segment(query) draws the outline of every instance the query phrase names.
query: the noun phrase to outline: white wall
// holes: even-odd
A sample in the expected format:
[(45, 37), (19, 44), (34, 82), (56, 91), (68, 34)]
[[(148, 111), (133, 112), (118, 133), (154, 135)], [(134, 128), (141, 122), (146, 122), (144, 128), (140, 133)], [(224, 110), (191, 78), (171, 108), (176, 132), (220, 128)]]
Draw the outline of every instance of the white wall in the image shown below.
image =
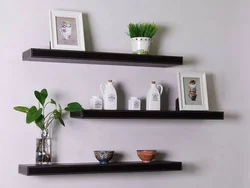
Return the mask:
[[(222, 188), (249, 187), (250, 183), (248, 179), (249, 173), (249, 100), (250, 90), (248, 86), (249, 72), (249, 24), (249, 7), (250, 3), (245, 0), (238, 1), (228, 0), (188, 0), (129, 0), (123, 1), (111, 0), (107, 1), (99, 0), (45, 0), (41, 1), (23, 0), (4, 0), (1, 4), (1, 41), (0, 50), (1, 54), (0, 73), (1, 86), (0, 155), (0, 188), (42, 187), (53, 188), (72, 187), (76, 188), (85, 187), (172, 187), (179, 188), (183, 187)], [(40, 177), (27, 177), (17, 174), (17, 164), (33, 163), (35, 155), (35, 140), (37, 133), (37, 128), (33, 125), (26, 125), (22, 114), (13, 111), (13, 106), (24, 104), (31, 105), (36, 101), (32, 94), (34, 89), (47, 88), (51, 96), (57, 99), (63, 104), (72, 101), (78, 101), (87, 107), (89, 99), (92, 95), (100, 95), (99, 84), (109, 79), (116, 81), (126, 92), (126, 100), (131, 96), (145, 97), (150, 81), (154, 79), (169, 88), (169, 93), (170, 109), (174, 109), (174, 101), (177, 96), (177, 88), (176, 71), (191, 70), (204, 71), (208, 72), (208, 85), (211, 110), (225, 110), (226, 119), (222, 121), (200, 121), (156, 120), (149, 121), (139, 120), (77, 120), (66, 118), (67, 128), (57, 127), (56, 142), (54, 146), (57, 151), (59, 162), (73, 162), (95, 161), (92, 150), (99, 149), (112, 149), (125, 154), (123, 160), (138, 160), (135, 150), (141, 148), (154, 148), (168, 153), (165, 159), (183, 161), (186, 170), (179, 172), (167, 172), (124, 174), (102, 174)], [(153, 21), (163, 27), (155, 41), (162, 41), (153, 45), (158, 46), (158, 54), (184, 56), (186, 65), (167, 69), (151, 68), (79, 65), (22, 62), (21, 56), (23, 51), (31, 47), (47, 48), (49, 39), (48, 18), (48, 13), (50, 9), (78, 10), (88, 14), (85, 20), (87, 49), (98, 51), (130, 52), (129, 38), (125, 33), (128, 22)]]

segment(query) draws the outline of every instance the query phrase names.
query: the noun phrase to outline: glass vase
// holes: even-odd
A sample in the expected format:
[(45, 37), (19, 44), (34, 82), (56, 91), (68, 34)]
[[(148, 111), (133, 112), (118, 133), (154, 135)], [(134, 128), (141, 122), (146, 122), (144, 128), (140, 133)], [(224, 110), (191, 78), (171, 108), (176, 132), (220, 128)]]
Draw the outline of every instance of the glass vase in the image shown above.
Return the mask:
[(50, 164), (52, 161), (51, 144), (51, 138), (49, 136), (48, 131), (44, 131), (46, 130), (42, 131), (41, 138), (37, 138), (36, 141), (36, 164)]

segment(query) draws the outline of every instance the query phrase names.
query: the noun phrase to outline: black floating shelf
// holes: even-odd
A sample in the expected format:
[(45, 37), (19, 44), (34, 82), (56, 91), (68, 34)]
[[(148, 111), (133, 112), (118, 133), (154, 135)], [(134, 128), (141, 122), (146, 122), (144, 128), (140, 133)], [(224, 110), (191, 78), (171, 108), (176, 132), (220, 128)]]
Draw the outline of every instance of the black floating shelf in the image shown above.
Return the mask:
[(195, 119), (199, 120), (203, 119), (218, 120), (223, 120), (224, 118), (224, 112), (206, 111), (139, 111), (119, 110), (83, 110), (85, 111), (75, 112), (71, 112), (70, 115), (71, 118), (93, 119)]
[(169, 67), (183, 64), (183, 57), (167, 56), (143, 55), (130, 54), (120, 53), (96, 52), (84, 51), (75, 51), (61, 50), (39, 49), (31, 48), (23, 53), (23, 61), (32, 61), (47, 62), (70, 63), (88, 64), (111, 65), (131, 66), (154, 67)]
[(19, 173), (25, 175), (29, 176), (50, 175), (76, 174), (97, 173), (106, 173), (129, 172), (141, 172), (164, 171), (181, 171), (182, 169), (182, 162), (160, 161), (162, 162), (154, 162), (147, 164), (145, 164), (141, 162), (126, 162), (112, 163), (105, 165), (101, 165), (98, 163), (93, 163), (71, 164), (61, 164), (41, 165), (19, 165)]

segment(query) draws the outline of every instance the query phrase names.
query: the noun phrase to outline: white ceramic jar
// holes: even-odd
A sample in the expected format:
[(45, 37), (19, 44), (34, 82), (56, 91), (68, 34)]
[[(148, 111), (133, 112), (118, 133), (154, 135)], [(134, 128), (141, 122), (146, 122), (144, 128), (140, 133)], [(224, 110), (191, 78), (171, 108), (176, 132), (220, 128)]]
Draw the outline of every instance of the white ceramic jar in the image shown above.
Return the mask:
[(128, 107), (129, 105), (129, 110), (141, 110), (141, 100), (137, 97), (131, 97), (129, 100), (129, 104)]
[(93, 96), (90, 100), (90, 109), (98, 110), (102, 110), (103, 108), (103, 102), (101, 97), (97, 96)]
[(131, 38), (132, 52), (135, 54), (145, 54), (143, 55), (149, 54), (150, 48), (151, 42), (152, 44), (152, 39), (147, 37), (134, 37), (136, 38)]

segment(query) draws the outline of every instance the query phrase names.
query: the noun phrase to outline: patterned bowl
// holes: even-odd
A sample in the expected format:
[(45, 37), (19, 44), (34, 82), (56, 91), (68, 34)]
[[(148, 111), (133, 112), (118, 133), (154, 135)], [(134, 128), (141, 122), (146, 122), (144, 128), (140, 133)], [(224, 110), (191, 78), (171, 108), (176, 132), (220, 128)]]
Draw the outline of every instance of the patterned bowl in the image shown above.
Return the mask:
[(141, 159), (143, 163), (149, 163), (155, 158), (157, 151), (158, 150), (137, 150), (137, 154), (140, 159)]
[(94, 154), (96, 158), (99, 162), (101, 164), (108, 164), (109, 162), (112, 158), (113, 157), (114, 151), (94, 151)]

